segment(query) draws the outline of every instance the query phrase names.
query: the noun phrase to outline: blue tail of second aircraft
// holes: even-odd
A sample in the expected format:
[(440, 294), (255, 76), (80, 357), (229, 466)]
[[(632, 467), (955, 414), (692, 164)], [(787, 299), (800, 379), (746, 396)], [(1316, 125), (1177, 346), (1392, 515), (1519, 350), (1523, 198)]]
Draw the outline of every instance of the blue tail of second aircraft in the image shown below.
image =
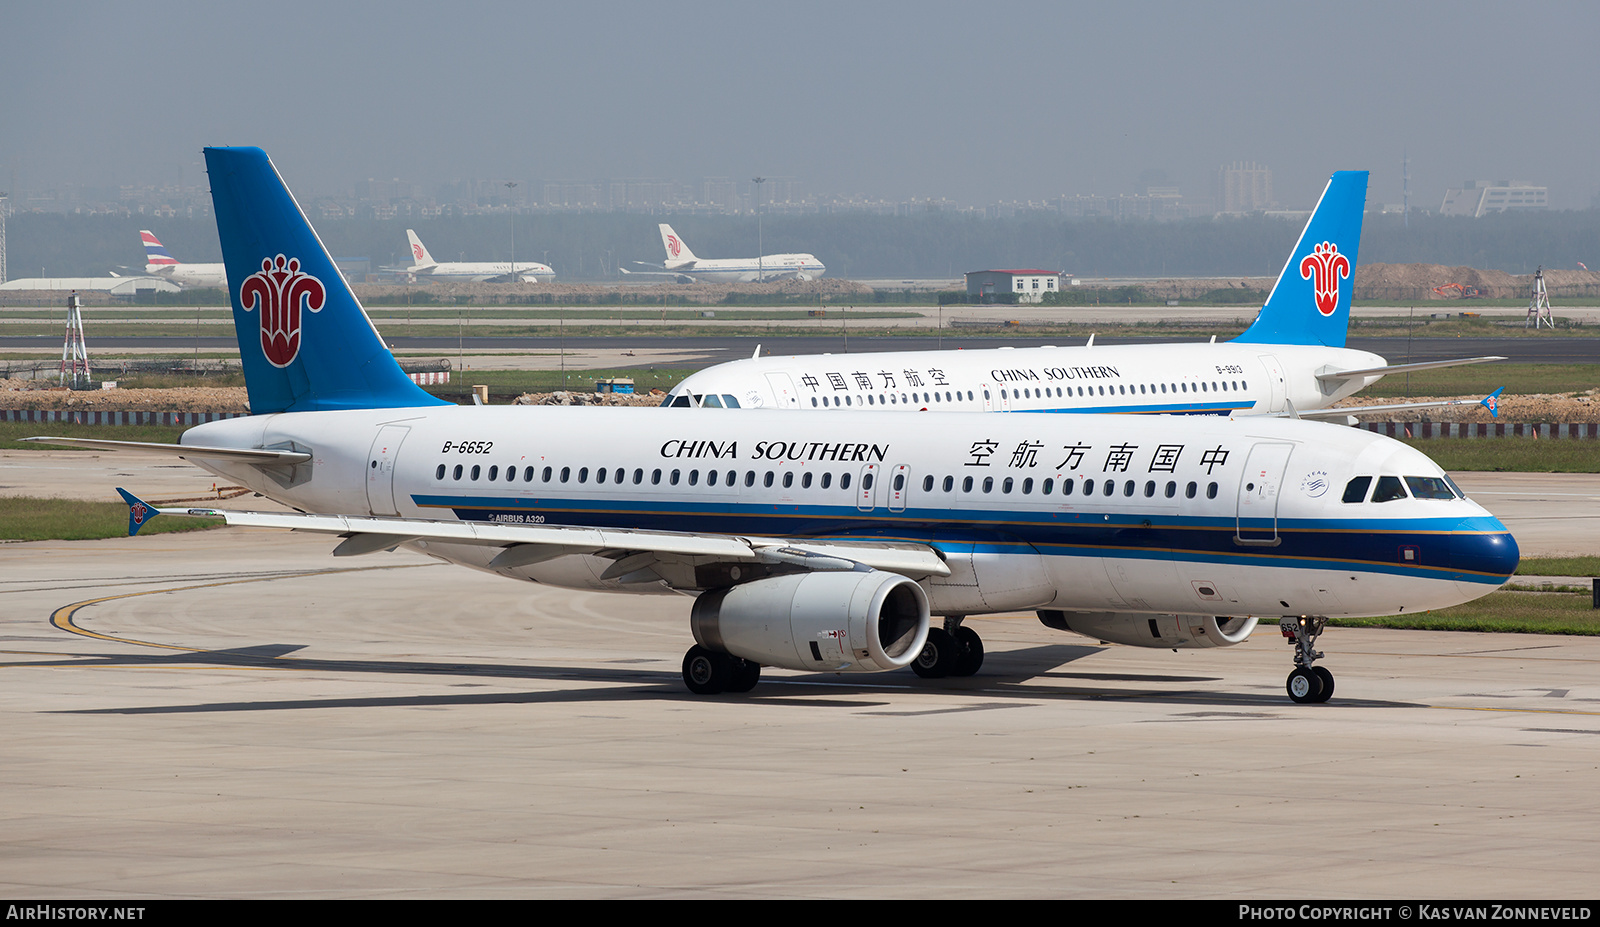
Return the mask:
[(1353, 277), (1357, 262), (1368, 178), (1368, 171), (1343, 171), (1333, 174), (1279, 278), (1253, 325), (1236, 338), (1236, 342), (1346, 346)]
[(205, 154), (252, 413), (410, 407), (447, 404), (423, 391), (399, 367), (264, 151), (258, 148), (206, 148)]

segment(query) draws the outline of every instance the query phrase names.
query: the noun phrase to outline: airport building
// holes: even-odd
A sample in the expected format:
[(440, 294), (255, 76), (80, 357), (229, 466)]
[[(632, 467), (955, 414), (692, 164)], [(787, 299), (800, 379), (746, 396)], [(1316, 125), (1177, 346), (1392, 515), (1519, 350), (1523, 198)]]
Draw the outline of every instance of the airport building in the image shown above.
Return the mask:
[(1481, 217), (1487, 213), (1517, 210), (1547, 210), (1547, 187), (1533, 185), (1524, 181), (1503, 181), (1466, 181), (1462, 189), (1448, 189), (1440, 209), (1440, 215)]
[(1234, 162), (1219, 169), (1214, 180), (1214, 202), (1219, 213), (1247, 213), (1270, 209), (1273, 205), (1272, 177), (1270, 169), (1253, 162)]
[(1003, 294), (1014, 294), (1020, 303), (1040, 303), (1045, 294), (1057, 292), (1060, 287), (1061, 273), (1035, 269), (1010, 269), (969, 272), (965, 274), (967, 293), (981, 302)]

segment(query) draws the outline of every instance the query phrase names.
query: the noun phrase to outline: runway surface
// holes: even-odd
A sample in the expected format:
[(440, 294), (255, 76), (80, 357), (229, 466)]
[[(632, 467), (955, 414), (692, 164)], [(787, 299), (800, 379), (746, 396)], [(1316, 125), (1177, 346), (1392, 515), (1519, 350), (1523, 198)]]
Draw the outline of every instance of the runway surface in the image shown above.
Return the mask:
[[(334, 560), (331, 540), (282, 532), (226, 529), (146, 538), (0, 545), (0, 751), (1, 891), (12, 897), (918, 897), (972, 896), (1590, 898), (1600, 816), (1585, 799), (1600, 766), (1600, 639), (1333, 629), (1320, 640), (1339, 685), (1329, 705), (1293, 706), (1282, 691), (1291, 653), (1271, 627), (1238, 648), (1180, 653), (1111, 646), (1044, 628), (1031, 616), (973, 620), (990, 654), (975, 678), (924, 682), (908, 672), (854, 678), (769, 670), (749, 696), (691, 697), (678, 677), (688, 636), (688, 599), (610, 596), (533, 587), (400, 553)], [(1464, 485), (1504, 518), (1595, 510), (1597, 480), (1497, 474)], [(5, 472), (66, 489), (100, 481), (93, 456), (48, 455), (39, 470)], [(189, 491), (179, 473), (162, 471), (161, 492)], [(114, 475), (143, 484), (142, 462), (118, 466)]]

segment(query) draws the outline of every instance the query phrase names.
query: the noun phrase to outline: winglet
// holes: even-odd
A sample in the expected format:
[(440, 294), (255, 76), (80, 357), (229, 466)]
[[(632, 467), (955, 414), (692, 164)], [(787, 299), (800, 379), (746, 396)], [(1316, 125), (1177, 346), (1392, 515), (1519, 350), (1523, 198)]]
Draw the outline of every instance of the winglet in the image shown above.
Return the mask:
[(1489, 410), (1493, 418), (1498, 419), (1498, 407), (1500, 395), (1505, 387), (1497, 388), (1497, 389), (1483, 399), (1478, 402)]
[(160, 512), (153, 506), (139, 499), (124, 489), (118, 487), (117, 491), (129, 507), (129, 519), (128, 536), (135, 536), (139, 530)]

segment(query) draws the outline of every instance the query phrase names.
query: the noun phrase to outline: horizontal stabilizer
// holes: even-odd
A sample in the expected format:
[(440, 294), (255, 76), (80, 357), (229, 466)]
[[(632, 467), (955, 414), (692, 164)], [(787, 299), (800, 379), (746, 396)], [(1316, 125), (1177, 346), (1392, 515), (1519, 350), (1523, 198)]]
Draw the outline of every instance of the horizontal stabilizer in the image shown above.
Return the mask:
[(1382, 376), (1426, 370), (1478, 364), (1506, 360), (1504, 356), (1481, 356), (1477, 357), (1422, 362), (1349, 370), (1330, 371), (1316, 374), (1318, 381), (1339, 381), (1371, 376)]
[(129, 507), (129, 519), (128, 536), (135, 536), (142, 527), (162, 511), (144, 502), (120, 487), (116, 490)]
[(1485, 406), (1494, 418), (1498, 419), (1498, 398), (1503, 386), (1481, 400), (1461, 399), (1441, 400), (1368, 406), (1354, 406), (1329, 408), (1311, 411), (1302, 411), (1293, 417), (1322, 420), (1348, 418), (1355, 416), (1383, 412), (1408, 411), (1422, 409), (1451, 407), (1476, 404)]
[(137, 442), (95, 439), (48, 437), (29, 437), (20, 439), (26, 442), (58, 445), (141, 454), (237, 461), (268, 466), (276, 465), (285, 466), (303, 463), (312, 459), (309, 453), (266, 449), (242, 449), (148, 442)]

